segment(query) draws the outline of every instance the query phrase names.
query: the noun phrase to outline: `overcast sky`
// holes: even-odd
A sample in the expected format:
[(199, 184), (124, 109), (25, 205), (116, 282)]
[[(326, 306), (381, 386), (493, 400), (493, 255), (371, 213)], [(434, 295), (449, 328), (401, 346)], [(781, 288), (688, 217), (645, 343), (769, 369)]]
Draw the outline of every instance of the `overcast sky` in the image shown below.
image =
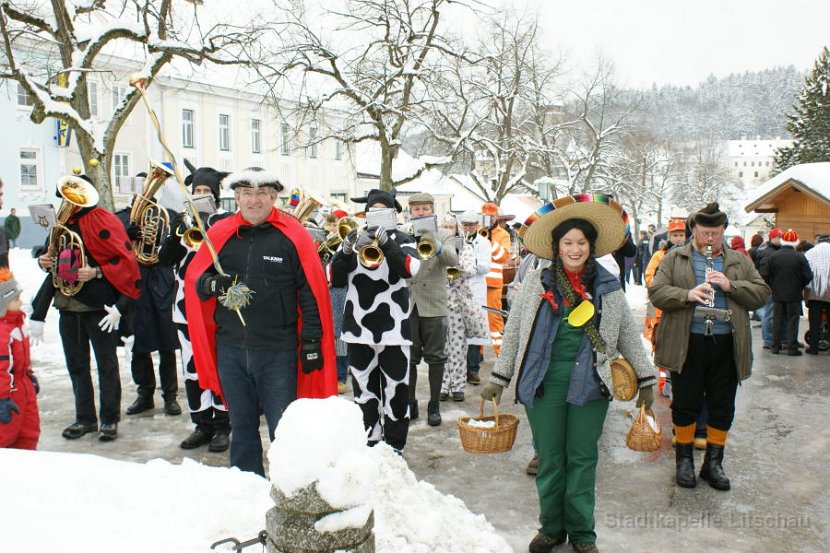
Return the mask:
[(619, 84), (637, 87), (649, 86), (653, 83), (696, 84), (711, 74), (721, 77), (732, 73), (792, 64), (804, 71), (812, 66), (822, 47), (830, 44), (830, 0), (482, 0), (494, 6), (516, 5), (519, 9), (538, 10), (544, 33), (543, 41), (550, 49), (564, 52), (571, 66), (595, 59), (599, 51), (615, 64)]

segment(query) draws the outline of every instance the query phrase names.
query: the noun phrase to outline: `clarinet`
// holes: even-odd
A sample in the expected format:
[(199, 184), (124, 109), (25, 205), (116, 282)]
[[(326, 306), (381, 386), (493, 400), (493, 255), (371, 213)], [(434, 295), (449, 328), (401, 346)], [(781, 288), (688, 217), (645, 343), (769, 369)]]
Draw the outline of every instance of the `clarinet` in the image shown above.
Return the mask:
[[(714, 271), (713, 249), (711, 245), (707, 245), (705, 249), (706, 265), (706, 279), (708, 282), (708, 277), (710, 273)], [(708, 307), (714, 307), (715, 303), (715, 292), (713, 287), (710, 293), (710, 298), (707, 300), (706, 305)]]

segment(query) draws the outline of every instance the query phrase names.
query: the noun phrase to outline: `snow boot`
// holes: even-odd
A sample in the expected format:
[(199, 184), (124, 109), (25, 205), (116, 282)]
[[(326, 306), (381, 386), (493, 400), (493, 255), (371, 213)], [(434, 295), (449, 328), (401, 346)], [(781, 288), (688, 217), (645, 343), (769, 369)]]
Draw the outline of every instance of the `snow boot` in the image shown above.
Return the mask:
[(685, 488), (693, 488), (697, 485), (694, 468), (693, 447), (693, 443), (683, 444), (678, 443), (675, 445), (676, 459), (676, 484)]
[(725, 474), (722, 465), (723, 460), (724, 446), (715, 445), (710, 443), (707, 446), (704, 459), (699, 476), (703, 480), (707, 481), (712, 488), (722, 491), (729, 491), (731, 486), (729, 478)]

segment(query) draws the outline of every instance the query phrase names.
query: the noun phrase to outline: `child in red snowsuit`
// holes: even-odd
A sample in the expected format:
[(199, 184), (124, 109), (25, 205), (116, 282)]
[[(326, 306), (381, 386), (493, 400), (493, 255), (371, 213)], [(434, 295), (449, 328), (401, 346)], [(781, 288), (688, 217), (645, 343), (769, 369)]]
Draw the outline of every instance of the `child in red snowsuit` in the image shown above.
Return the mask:
[(29, 338), (23, 330), (24, 314), (21, 310), (20, 289), (9, 270), (0, 268), (0, 448), (36, 449), (40, 433), (39, 415), (36, 397), (37, 389), (37, 381), (31, 369)]

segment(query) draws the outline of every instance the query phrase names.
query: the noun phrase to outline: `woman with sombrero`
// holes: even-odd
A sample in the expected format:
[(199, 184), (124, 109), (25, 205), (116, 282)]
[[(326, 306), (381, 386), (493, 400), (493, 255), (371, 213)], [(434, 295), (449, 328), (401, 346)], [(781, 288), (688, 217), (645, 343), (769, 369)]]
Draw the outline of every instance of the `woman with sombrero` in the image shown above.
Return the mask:
[(483, 399), (499, 401), (503, 391), (517, 371), (516, 393), (519, 402), (525, 405), (539, 459), (537, 483), (540, 505), (540, 530), (530, 543), (530, 553), (545, 553), (568, 540), (577, 552), (597, 552), (594, 528), (595, 478), (599, 441), (611, 396), (610, 360), (621, 354), (634, 366), (640, 389), (638, 403), (652, 404), (656, 373), (643, 346), (619, 280), (596, 262), (595, 258), (612, 252), (622, 244), (626, 234), (627, 215), (620, 205), (609, 196), (587, 195), (561, 197), (537, 210), (537, 218), (524, 234), (524, 243), (532, 254), (552, 260), (551, 267), (529, 272), (513, 306), (505, 329), (501, 354), (481, 395)]

